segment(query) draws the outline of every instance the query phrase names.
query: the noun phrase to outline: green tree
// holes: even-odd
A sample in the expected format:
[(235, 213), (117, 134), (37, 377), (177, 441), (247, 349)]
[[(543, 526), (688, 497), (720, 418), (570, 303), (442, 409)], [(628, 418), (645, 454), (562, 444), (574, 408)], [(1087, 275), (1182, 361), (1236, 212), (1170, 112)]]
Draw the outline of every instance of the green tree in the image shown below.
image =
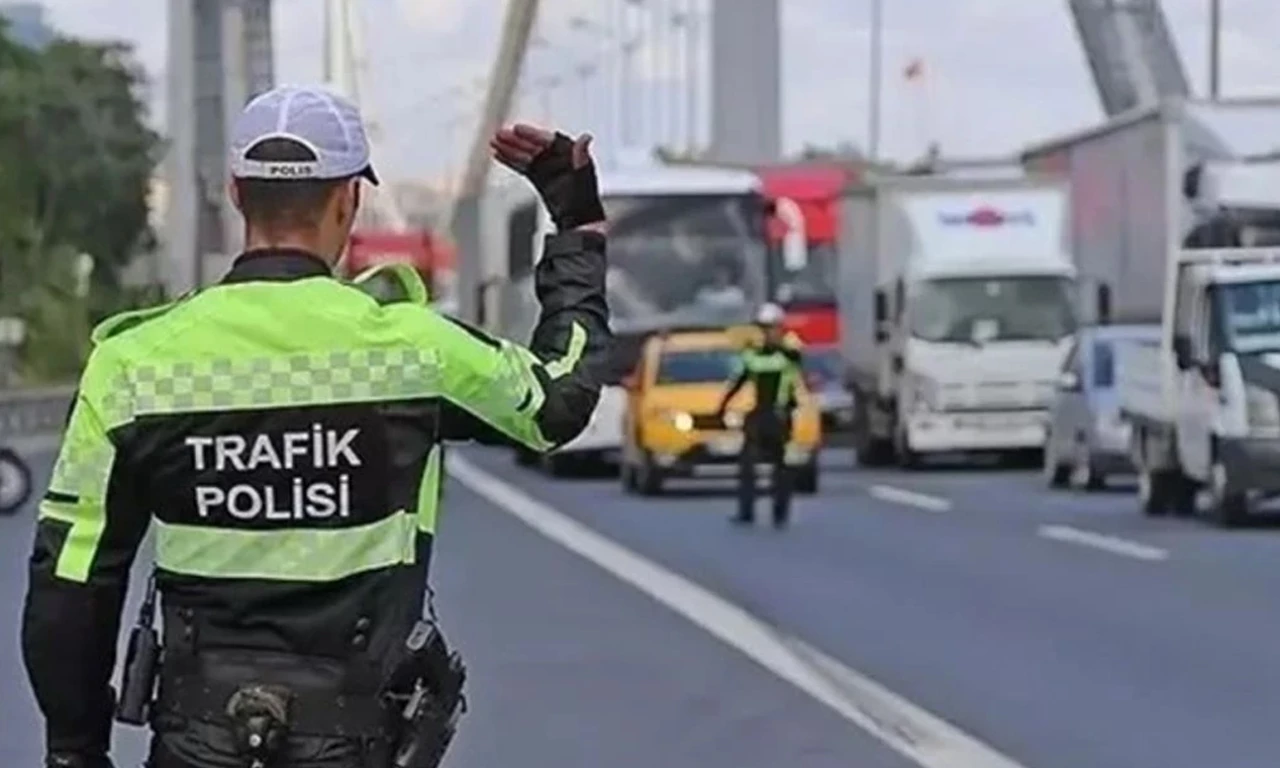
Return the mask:
[[(75, 375), (86, 352), (85, 336), (92, 322), (128, 304), (119, 278), (132, 259), (155, 244), (148, 223), (147, 193), (156, 160), (158, 137), (148, 128), (142, 90), (146, 81), (128, 46), (61, 39), (37, 53), (19, 49), (0, 34), (0, 263), (0, 307), (17, 312), (28, 321), (28, 337), (22, 354), (24, 378), (43, 381)], [(87, 255), (94, 268), (86, 285), (82, 269)]]

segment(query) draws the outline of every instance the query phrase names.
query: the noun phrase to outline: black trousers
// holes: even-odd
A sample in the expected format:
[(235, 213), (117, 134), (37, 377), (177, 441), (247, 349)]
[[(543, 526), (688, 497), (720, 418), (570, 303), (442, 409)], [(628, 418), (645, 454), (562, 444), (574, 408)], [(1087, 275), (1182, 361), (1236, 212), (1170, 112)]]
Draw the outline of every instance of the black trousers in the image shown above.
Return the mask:
[[(250, 763), (238, 752), (231, 731), (218, 725), (196, 722), (179, 731), (170, 731), (154, 734), (146, 768), (246, 768)], [(390, 748), (384, 744), (362, 744), (360, 740), (344, 737), (293, 736), (276, 759), (268, 763), (267, 768), (391, 768)]]
[(791, 425), (789, 414), (773, 410), (756, 410), (747, 415), (744, 426), (744, 443), (739, 457), (738, 480), (738, 520), (746, 522), (754, 520), (754, 510), (757, 491), (756, 468), (758, 463), (769, 463), (772, 470), (771, 482), (772, 512), (774, 524), (785, 525), (789, 519), (793, 480), (791, 471), (785, 461), (785, 448), (790, 439)]

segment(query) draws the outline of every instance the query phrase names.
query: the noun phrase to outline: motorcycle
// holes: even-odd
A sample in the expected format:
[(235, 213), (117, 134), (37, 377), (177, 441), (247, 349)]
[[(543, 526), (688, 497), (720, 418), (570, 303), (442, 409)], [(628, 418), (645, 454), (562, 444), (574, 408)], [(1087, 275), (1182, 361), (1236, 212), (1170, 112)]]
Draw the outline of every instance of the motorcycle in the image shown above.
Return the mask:
[(17, 453), (7, 448), (0, 447), (0, 515), (11, 515), (23, 508), (30, 498), (33, 488), (33, 479), (30, 469)]

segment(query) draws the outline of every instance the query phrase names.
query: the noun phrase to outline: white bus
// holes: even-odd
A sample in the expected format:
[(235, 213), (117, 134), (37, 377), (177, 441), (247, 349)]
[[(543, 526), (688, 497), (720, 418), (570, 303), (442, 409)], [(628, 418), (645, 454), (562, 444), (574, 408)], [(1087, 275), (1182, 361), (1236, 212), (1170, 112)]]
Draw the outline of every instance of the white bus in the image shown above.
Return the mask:
[[(749, 171), (687, 166), (651, 166), (600, 172), (600, 191), (610, 224), (608, 252), (608, 296), (617, 351), (612, 380), (586, 432), (547, 460), (553, 470), (590, 454), (613, 460), (621, 446), (621, 425), (626, 395), (617, 383), (632, 368), (645, 335), (664, 328), (721, 326), (749, 321), (756, 308), (767, 299), (766, 201), (759, 176)], [(543, 207), (530, 195), (512, 204), (506, 217), (506, 256), (497, 316), (489, 325), (504, 336), (527, 341), (539, 310), (532, 290), (532, 273), (542, 240), (551, 227)]]

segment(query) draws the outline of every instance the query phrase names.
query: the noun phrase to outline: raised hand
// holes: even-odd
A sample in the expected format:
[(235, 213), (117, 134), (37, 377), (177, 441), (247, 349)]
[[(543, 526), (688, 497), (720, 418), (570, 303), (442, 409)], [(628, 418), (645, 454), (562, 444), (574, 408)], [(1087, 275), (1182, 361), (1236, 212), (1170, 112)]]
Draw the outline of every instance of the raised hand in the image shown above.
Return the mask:
[(591, 134), (582, 134), (576, 140), (563, 133), (551, 131), (526, 124), (517, 124), (497, 131), (489, 142), (495, 160), (529, 179), (541, 197), (558, 229), (562, 231), (602, 223), (605, 217), (599, 194), (594, 162), (590, 154)]

